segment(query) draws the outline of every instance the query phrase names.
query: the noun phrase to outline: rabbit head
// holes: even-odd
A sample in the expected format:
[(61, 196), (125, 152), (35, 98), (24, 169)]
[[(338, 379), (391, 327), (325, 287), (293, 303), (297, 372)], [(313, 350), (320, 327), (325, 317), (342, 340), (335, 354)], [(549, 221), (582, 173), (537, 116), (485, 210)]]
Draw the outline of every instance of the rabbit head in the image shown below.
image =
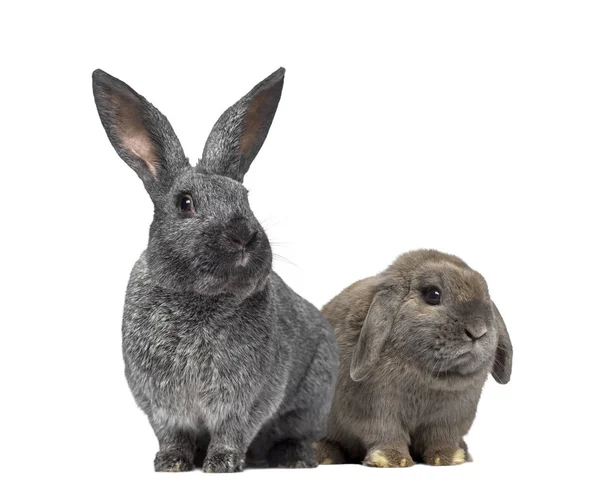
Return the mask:
[(223, 113), (214, 126), (205, 145), (202, 158), (195, 167), (191, 166), (167, 118), (143, 97), (123, 82), (100, 70), (93, 72), (93, 93), (100, 118), (110, 141), (118, 154), (140, 177), (154, 204), (154, 218), (151, 226), (147, 254), (149, 272), (162, 288), (179, 292), (194, 292), (206, 295), (230, 294), (248, 295), (265, 283), (271, 268), (272, 254), (265, 232), (250, 209), (247, 192), (242, 183), (245, 174), (264, 142), (275, 114), (282, 92), (285, 70), (280, 68), (256, 86), (245, 96)]
[(490, 298), (486, 282), (482, 276), (457, 257), (432, 250), (418, 250), (401, 255), (390, 267), (377, 277), (377, 287), (359, 336), (358, 342), (353, 354), (350, 373), (353, 380), (360, 381), (366, 377), (385, 345), (406, 362), (435, 377), (464, 377), (491, 371), (497, 381), (502, 384), (509, 382), (512, 365), (512, 348), (508, 332), (498, 310)]

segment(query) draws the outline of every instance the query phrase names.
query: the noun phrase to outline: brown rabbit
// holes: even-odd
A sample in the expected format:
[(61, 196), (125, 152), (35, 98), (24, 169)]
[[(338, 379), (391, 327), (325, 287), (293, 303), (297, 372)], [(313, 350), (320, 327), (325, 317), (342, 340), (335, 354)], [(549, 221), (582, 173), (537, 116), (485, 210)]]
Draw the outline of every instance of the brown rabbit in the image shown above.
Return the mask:
[(433, 250), (417, 250), (402, 255), (381, 274), (358, 281), (340, 293), (323, 308), (323, 313), (334, 328), (340, 349), (340, 371), (325, 439), (317, 444), (319, 463), (358, 463), (378, 467), (406, 467), (420, 461), (432, 465), (452, 465), (471, 460), (463, 439), (472, 425), (483, 386), (489, 373), (501, 384), (509, 382), (512, 366), (512, 345), (502, 317), (490, 297), (485, 279), (459, 258)]

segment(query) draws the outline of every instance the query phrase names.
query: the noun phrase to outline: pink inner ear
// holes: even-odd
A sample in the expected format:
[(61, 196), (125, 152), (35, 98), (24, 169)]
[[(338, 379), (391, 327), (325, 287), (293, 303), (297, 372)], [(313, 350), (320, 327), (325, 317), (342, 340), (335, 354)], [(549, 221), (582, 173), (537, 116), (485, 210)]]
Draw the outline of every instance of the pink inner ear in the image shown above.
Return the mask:
[(122, 138), (124, 146), (132, 153), (144, 161), (150, 173), (156, 178), (157, 174), (157, 169), (158, 163), (151, 144), (149, 142), (146, 134), (134, 131), (127, 131)]
[(130, 99), (116, 96), (115, 106), (117, 107), (116, 116), (118, 136), (124, 149), (143, 160), (150, 174), (156, 179), (159, 161), (155, 151), (155, 147), (148, 132), (144, 127), (138, 103)]
[(267, 103), (269, 94), (267, 93), (261, 93), (254, 98), (249, 104), (245, 116), (245, 125), (240, 144), (240, 149), (242, 154), (246, 154), (253, 146), (264, 121), (263, 106)]

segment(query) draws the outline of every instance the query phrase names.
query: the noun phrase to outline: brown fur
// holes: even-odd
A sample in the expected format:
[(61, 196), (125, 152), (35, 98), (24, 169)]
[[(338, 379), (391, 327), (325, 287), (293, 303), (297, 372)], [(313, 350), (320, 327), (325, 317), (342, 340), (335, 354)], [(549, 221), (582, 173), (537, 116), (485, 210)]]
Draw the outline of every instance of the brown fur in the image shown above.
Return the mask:
[[(378, 467), (408, 467), (419, 461), (432, 465), (454, 465), (472, 460), (463, 438), (471, 427), (483, 385), (490, 371), (501, 384), (509, 381), (512, 362), (512, 346), (501, 316), (490, 298), (485, 280), (459, 258), (432, 250), (419, 250), (401, 255), (384, 273), (355, 282), (324, 306), (323, 313), (333, 326), (340, 348), (340, 371), (326, 438), (317, 445), (318, 460), (327, 463), (362, 462), (366, 465)], [(442, 291), (441, 305), (430, 305), (424, 299), (424, 290), (434, 284)], [(475, 331), (482, 337), (470, 338), (468, 331)]]

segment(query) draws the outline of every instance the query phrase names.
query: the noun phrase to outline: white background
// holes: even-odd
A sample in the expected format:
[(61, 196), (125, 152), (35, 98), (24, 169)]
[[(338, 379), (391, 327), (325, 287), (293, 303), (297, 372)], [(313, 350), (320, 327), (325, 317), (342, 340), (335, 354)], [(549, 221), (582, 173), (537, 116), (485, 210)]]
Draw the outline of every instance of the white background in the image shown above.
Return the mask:
[[(598, 481), (598, 434), (599, 251), (600, 18), (597, 2), (520, 1), (492, 2), (365, 2), (361, 4), (226, 2), (163, 3), (75, 2), (4, 3), (0, 11), (1, 63), (1, 322), (0, 483), (1, 487), (252, 487), (256, 486), (339, 487), (498, 487)], [(91, 73), (97, 66), (131, 84), (169, 117), (191, 161), (198, 158), (210, 128), (222, 111), (280, 65), (287, 68), (284, 92), (270, 135), (246, 180), (255, 214), (265, 223), (276, 252), (290, 261), (276, 260), (275, 268), (293, 288), (319, 307), (353, 281), (380, 271), (403, 251), (428, 246), (459, 255), (487, 278), (492, 296), (505, 317), (514, 345), (513, 381), (505, 387), (488, 380), (468, 442), (476, 462), (459, 467), (382, 470), (350, 465), (298, 471), (255, 470), (233, 475), (154, 474), (152, 461), (158, 445), (144, 415), (135, 406), (124, 379), (120, 346), (121, 311), (130, 268), (145, 246), (153, 208), (139, 179), (114, 152), (100, 124), (92, 98)]]

